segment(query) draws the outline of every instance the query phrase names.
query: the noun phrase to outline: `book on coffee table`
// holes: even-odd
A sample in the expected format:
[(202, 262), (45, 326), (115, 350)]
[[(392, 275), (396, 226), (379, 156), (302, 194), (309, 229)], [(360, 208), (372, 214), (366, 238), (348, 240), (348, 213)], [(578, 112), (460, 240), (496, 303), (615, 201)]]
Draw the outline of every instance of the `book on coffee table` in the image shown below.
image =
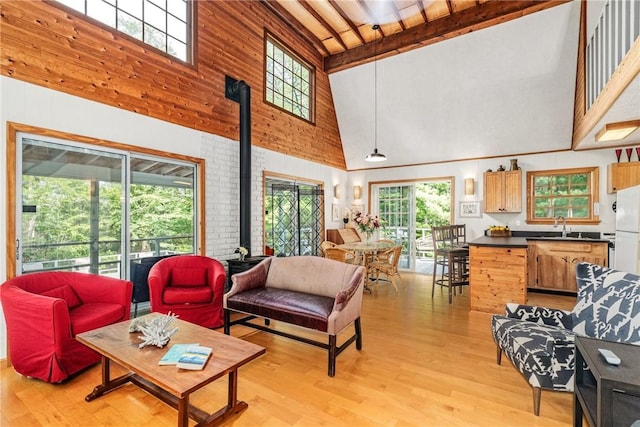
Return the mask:
[(169, 350), (165, 353), (158, 363), (160, 365), (176, 365), (181, 356), (186, 352), (189, 347), (199, 345), (199, 343), (190, 343), (184, 344), (180, 343), (176, 343), (171, 346)]
[(212, 350), (210, 347), (196, 345), (194, 346), (189, 346), (179, 359), (176, 365), (179, 368), (191, 370), (199, 370), (203, 369), (207, 361), (211, 354)]

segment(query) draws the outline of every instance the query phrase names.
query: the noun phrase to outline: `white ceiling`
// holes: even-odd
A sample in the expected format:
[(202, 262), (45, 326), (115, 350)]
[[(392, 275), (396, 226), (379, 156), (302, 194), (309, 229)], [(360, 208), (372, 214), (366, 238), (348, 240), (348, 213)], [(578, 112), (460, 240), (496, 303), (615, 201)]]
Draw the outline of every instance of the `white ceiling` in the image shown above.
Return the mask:
[[(567, 149), (571, 149), (580, 10), (580, 2), (575, 1), (455, 38), (388, 58), (331, 74), (330, 81), (348, 170), (442, 162), (450, 160), (513, 155)], [(640, 77), (638, 77), (603, 120), (614, 121), (640, 118)], [(389, 159), (383, 163), (367, 163), (363, 158), (373, 150), (376, 139), (375, 103), (377, 107), (377, 147)], [(596, 129), (587, 136), (579, 148), (591, 148)], [(640, 144), (640, 129), (627, 139)], [(377, 86), (373, 82), (377, 66)]]

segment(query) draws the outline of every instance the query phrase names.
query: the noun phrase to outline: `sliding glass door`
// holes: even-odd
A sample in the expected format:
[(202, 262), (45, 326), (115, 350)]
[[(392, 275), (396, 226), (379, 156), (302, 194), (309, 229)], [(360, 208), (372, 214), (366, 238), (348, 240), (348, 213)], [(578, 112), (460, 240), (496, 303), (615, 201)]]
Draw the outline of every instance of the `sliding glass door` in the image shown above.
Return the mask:
[(421, 180), (415, 182), (383, 183), (372, 183), (372, 206), (377, 207), (375, 212), (384, 220), (384, 227), (380, 237), (393, 240), (403, 246), (402, 257), (399, 262), (400, 268), (428, 274), (432, 273), (433, 263), (433, 245), (431, 237), (431, 227), (449, 224), (452, 219), (452, 206), (451, 193), (452, 177)]
[(197, 216), (195, 189), (196, 164), (134, 154), (129, 152), (32, 135), (18, 133), (16, 140), (16, 272), (20, 274), (38, 271), (61, 270), (86, 272), (122, 278), (128, 278), (128, 261), (146, 256), (179, 253), (195, 253)]

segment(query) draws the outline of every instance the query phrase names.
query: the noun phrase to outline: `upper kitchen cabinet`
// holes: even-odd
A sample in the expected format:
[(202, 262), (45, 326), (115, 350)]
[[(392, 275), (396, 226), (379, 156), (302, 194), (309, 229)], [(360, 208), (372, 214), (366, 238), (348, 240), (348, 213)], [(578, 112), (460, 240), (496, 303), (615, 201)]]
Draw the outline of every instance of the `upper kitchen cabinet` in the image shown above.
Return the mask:
[(626, 188), (637, 185), (640, 185), (640, 161), (638, 162), (614, 163), (608, 165), (608, 176), (607, 183), (608, 193), (615, 193), (620, 190)]
[(522, 208), (522, 169), (509, 171), (487, 172), (484, 173), (484, 213), (500, 213), (521, 212)]

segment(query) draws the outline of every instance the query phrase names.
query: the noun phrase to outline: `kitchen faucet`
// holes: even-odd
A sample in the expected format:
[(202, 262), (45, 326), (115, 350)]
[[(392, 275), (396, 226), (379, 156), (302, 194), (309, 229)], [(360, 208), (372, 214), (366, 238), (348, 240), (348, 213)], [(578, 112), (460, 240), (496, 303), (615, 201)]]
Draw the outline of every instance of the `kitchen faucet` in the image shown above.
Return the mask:
[(566, 218), (563, 216), (558, 216), (553, 220), (555, 221), (554, 228), (557, 228), (558, 226), (558, 220), (561, 219), (562, 221), (562, 236), (560, 237), (564, 238), (567, 237), (566, 226)]

